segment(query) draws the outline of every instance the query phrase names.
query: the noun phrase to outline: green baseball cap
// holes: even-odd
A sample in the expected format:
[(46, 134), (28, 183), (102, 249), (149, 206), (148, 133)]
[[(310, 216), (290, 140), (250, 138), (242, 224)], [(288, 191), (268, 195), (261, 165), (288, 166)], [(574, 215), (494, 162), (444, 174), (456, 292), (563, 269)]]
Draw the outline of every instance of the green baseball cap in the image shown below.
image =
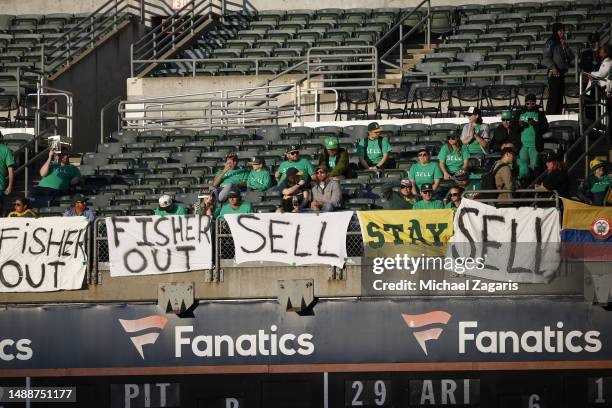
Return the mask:
[(504, 120), (510, 120), (512, 117), (512, 113), (509, 111), (504, 111), (501, 116), (501, 119)]
[(338, 139), (335, 137), (331, 136), (324, 138), (324, 147), (327, 149), (336, 149), (338, 146)]

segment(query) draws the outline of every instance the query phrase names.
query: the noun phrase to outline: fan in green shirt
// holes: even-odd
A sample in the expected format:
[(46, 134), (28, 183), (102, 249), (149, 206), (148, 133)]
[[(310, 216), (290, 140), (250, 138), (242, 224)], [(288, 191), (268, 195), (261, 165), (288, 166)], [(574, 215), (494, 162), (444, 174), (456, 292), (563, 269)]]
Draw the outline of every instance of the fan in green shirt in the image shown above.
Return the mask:
[(177, 205), (169, 195), (163, 195), (158, 199), (159, 207), (154, 211), (154, 215), (161, 216), (166, 216), (187, 215), (188, 213), (187, 208)]
[(427, 149), (420, 149), (418, 152), (418, 158), (419, 162), (411, 166), (406, 177), (413, 181), (413, 194), (417, 195), (423, 184), (428, 184), (432, 185), (433, 190), (436, 191), (443, 176), (438, 163), (430, 161), (429, 153)]
[[(42, 178), (39, 182), (38, 187), (54, 190), (63, 191), (68, 191), (72, 185), (77, 183), (80, 176), (80, 172), (76, 166), (69, 164), (69, 156), (66, 152), (58, 156), (52, 149), (47, 160), (40, 170), (40, 174)], [(56, 160), (51, 161), (55, 156)]]
[(450, 180), (451, 176), (455, 174), (458, 170), (467, 168), (468, 162), (470, 155), (468, 148), (462, 146), (461, 142), (456, 134), (452, 133), (447, 136), (448, 142), (441, 147), (438, 157), (440, 168), (446, 180)]
[(275, 174), (275, 178), (279, 184), (285, 180), (287, 169), (293, 167), (303, 174), (304, 180), (309, 181), (314, 173), (314, 168), (310, 161), (304, 158), (300, 158), (299, 153), (299, 146), (295, 145), (291, 145), (287, 151), (286, 156), (286, 160), (279, 165)]
[(360, 140), (358, 144), (356, 154), (359, 158), (360, 166), (365, 169), (375, 170), (385, 168), (390, 165), (389, 154), (392, 150), (392, 148), (387, 138), (379, 136), (383, 129), (375, 122), (368, 124), (368, 137)]
[(252, 205), (249, 203), (241, 203), (241, 199), (240, 192), (236, 190), (231, 190), (228, 196), (228, 203), (222, 206), (218, 216), (224, 220), (224, 215), (231, 214), (246, 214), (254, 212)]
[(265, 163), (264, 159), (260, 156), (256, 156), (252, 158), (250, 163), (253, 169), (249, 172), (247, 180), (247, 190), (255, 190), (264, 191), (270, 188), (272, 184), (271, 176), (268, 170), (264, 167)]
[[(2, 143), (0, 146), (0, 193), (4, 194), (7, 189), (9, 195), (12, 190), (13, 178), (13, 168), (15, 161), (11, 150), (7, 145)], [(8, 186), (7, 183), (7, 177), (8, 179)], [(1, 132), (0, 137), (1, 139)]]
[(444, 203), (440, 200), (432, 200), (433, 192), (433, 186), (430, 184), (424, 184), (421, 186), (421, 190), (420, 194), (422, 199), (418, 201), (413, 205), (413, 209), (417, 210), (422, 209), (444, 209)]

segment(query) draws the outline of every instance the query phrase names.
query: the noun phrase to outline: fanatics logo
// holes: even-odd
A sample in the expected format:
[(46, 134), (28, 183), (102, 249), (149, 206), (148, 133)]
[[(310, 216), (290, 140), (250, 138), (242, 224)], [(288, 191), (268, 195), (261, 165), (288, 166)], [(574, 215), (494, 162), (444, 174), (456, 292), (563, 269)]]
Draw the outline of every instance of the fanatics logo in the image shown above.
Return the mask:
[(126, 333), (134, 333), (154, 329), (160, 329), (160, 332), (150, 332), (130, 337), (130, 339), (136, 348), (143, 361), (145, 359), (143, 350), (143, 346), (149, 344), (154, 344), (159, 336), (160, 333), (167, 323), (167, 318), (162, 316), (154, 315), (139, 319), (131, 320), (118, 319), (123, 328)]
[[(427, 313), (416, 315), (412, 315), (402, 314), (402, 317), (409, 328), (419, 328), (435, 324), (442, 324), (446, 325), (452, 316), (444, 311), (433, 311)], [(443, 328), (436, 327), (424, 330), (413, 332), (413, 334), (424, 353), (428, 356), (428, 352), (426, 342), (430, 340), (437, 340), (443, 331)]]

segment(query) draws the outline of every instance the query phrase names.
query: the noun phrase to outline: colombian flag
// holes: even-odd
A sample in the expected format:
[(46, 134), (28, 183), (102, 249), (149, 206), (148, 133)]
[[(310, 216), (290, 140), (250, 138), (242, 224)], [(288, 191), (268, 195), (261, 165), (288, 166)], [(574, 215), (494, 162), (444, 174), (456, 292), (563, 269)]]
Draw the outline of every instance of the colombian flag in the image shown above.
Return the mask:
[(566, 199), (562, 199), (564, 207), (561, 237), (565, 257), (594, 260), (612, 260), (612, 207), (593, 206)]

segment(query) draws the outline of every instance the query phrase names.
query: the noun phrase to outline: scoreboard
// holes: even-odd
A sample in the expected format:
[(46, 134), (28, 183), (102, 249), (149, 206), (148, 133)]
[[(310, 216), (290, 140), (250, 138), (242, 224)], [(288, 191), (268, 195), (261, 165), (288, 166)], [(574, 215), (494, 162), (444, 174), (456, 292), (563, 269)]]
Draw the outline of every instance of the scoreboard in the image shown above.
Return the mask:
[[(395, 372), (268, 374), (145, 376), (124, 376), (49, 378), (28, 378), (30, 389), (75, 387), (76, 402), (32, 403), (32, 407), (150, 408), (173, 407), (196, 408), (314, 408), (382, 407), (395, 408), (441, 407), (540, 408), (612, 407), (612, 371), (548, 371), (487, 372)], [(26, 378), (4, 378), (0, 381), (5, 393), (0, 401), (7, 401), (6, 391), (12, 387), (24, 387)], [(1, 402), (0, 406), (7, 408), (23, 407), (24, 403)]]

